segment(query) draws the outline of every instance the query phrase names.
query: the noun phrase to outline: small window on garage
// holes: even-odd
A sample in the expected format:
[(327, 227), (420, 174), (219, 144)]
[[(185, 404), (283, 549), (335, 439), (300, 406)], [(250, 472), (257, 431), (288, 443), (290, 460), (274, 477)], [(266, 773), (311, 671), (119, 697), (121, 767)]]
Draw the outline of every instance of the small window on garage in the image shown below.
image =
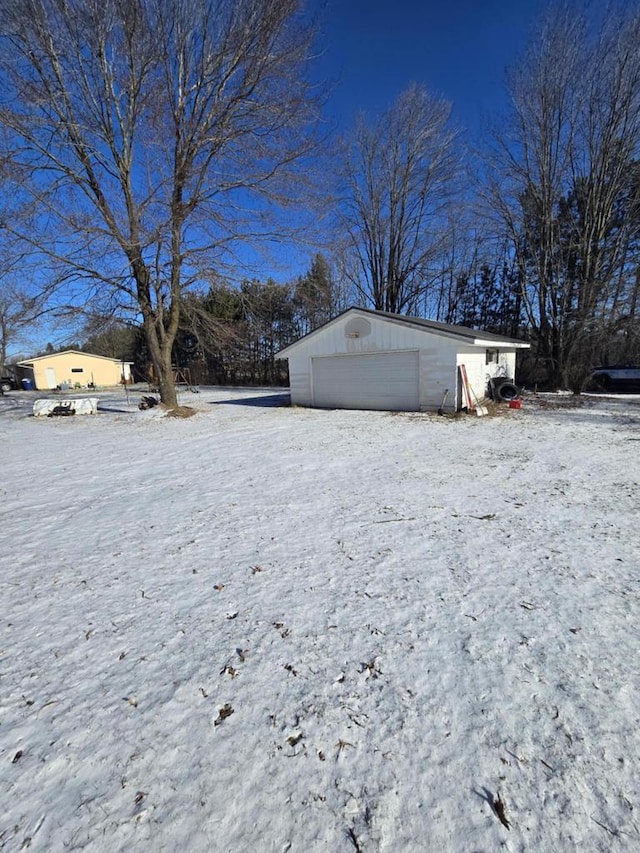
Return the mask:
[(499, 359), (499, 349), (486, 349), (486, 360), (485, 362), (487, 365), (490, 364), (498, 363)]
[(71, 368), (71, 373), (83, 373), (84, 371), (84, 369), (80, 367), (75, 367), (77, 368)]

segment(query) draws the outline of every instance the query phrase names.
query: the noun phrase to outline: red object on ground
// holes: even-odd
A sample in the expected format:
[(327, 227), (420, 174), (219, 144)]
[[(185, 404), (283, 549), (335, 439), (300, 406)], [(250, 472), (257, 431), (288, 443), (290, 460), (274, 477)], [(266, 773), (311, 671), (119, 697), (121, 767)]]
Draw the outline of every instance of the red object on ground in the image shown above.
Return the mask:
[(521, 409), (521, 402), (523, 402), (519, 399), (514, 399), (509, 402), (509, 408), (516, 409)]

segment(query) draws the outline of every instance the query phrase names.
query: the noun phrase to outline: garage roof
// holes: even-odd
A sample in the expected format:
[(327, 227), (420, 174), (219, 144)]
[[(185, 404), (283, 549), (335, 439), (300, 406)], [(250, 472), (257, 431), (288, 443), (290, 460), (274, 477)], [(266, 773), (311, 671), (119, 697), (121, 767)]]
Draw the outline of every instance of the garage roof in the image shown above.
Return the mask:
[(438, 334), (450, 337), (458, 338), (466, 343), (478, 346), (491, 347), (507, 346), (511, 348), (530, 348), (530, 344), (525, 341), (484, 331), (456, 325), (447, 324), (425, 319), (365, 308), (351, 307), (339, 315), (301, 338), (297, 341), (278, 352), (277, 358), (286, 358), (300, 343), (321, 332), (326, 328), (350, 313), (370, 315), (377, 318)]
[(53, 353), (51, 353), (31, 358), (17, 362), (17, 366), (22, 366), (26, 367), (31, 366), (34, 362), (58, 357), (62, 355), (66, 355), (73, 354), (73, 355), (88, 358), (95, 358), (104, 360), (119, 364), (127, 364), (131, 365), (135, 362), (127, 361), (123, 361), (122, 359), (112, 358), (71, 349)]

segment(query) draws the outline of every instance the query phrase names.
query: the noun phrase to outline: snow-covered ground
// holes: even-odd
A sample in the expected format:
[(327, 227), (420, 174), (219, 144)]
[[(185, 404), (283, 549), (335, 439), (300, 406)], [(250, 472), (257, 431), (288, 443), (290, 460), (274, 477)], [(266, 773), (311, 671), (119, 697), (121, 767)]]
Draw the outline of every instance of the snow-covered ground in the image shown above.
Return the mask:
[(523, 409), (485, 418), (295, 409), (266, 392), (211, 389), (181, 397), (200, 412), (189, 420), (137, 409), (138, 393), (102, 393), (99, 415), (54, 419), (29, 417), (35, 395), (20, 391), (1, 399), (0, 846), (7, 850), (188, 851), (377, 851), (604, 851), (640, 850), (640, 532), (640, 398), (526, 398)]

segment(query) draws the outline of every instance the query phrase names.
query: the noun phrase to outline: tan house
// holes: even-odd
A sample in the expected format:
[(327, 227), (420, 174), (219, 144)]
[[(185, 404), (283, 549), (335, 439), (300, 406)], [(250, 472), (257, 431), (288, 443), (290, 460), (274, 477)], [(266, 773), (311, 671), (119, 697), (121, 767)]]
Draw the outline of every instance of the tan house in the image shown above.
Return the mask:
[(33, 388), (39, 390), (57, 389), (70, 390), (76, 388), (111, 386), (132, 381), (131, 367), (134, 363), (73, 350), (69, 350), (58, 353), (41, 356), (18, 362), (15, 366), (17, 376), (24, 388)]

